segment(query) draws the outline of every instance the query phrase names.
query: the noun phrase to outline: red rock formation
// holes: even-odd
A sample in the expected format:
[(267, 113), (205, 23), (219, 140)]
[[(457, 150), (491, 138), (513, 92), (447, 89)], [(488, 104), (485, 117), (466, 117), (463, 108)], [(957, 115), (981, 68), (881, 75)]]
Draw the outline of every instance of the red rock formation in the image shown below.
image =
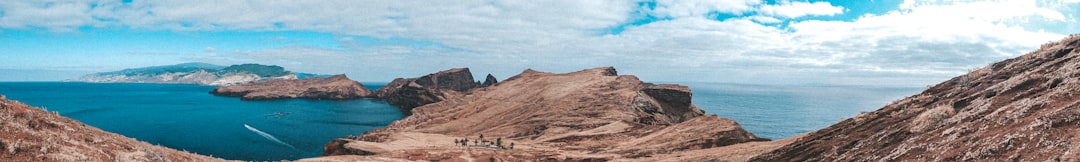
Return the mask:
[(473, 79), (471, 73), (468, 68), (455, 68), (430, 74), (416, 78), (398, 78), (389, 83), (385, 86), (375, 91), (373, 95), (405, 110), (409, 110), (416, 107), (441, 101), (446, 98), (447, 93), (456, 93), (465, 92), (479, 86)]
[(168, 148), (153, 145), (113, 133), (107, 132), (72, 119), (15, 101), (0, 99), (0, 153), (0, 161), (225, 161), (220, 159), (179, 151)]
[(895, 102), (875, 111), (862, 114), (809, 134), (805, 137), (769, 153), (756, 157), (751, 161), (1080, 161), (1080, 115), (1080, 49), (1080, 36), (1072, 36), (1059, 42), (1049, 43), (1038, 50), (1019, 57), (998, 62), (928, 88), (923, 92)]
[[(473, 90), (468, 93), (447, 93), (442, 101), (414, 108), (413, 115), (397, 121), (384, 128), (370, 131), (359, 137), (338, 139), (326, 145), (325, 155), (342, 155), (357, 154), (401, 158), (422, 156), (426, 160), (454, 160), (460, 157), (481, 156), (510, 161), (551, 159), (558, 160), (593, 159), (609, 160), (646, 157), (653, 155), (728, 145), (758, 140), (762, 140), (747, 132), (733, 121), (706, 115), (690, 102), (691, 92), (686, 86), (670, 85), (656, 85), (645, 83), (630, 75), (617, 76), (613, 67), (591, 69), (565, 74), (546, 73), (529, 70), (502, 82), (495, 86)], [(489, 140), (499, 138), (505, 143), (516, 143), (515, 149), (500, 151), (475, 150), (454, 144), (451, 139), (466, 138), (475, 141), (481, 133)]]
[(228, 86), (219, 87), (210, 92), (212, 94), (226, 96), (238, 96), (245, 100), (262, 100), (279, 99), (296, 98), (319, 99), (350, 99), (368, 97), (373, 93), (360, 83), (350, 79), (343, 74), (340, 74), (325, 78), (308, 78), (301, 80), (289, 80), (285, 79)]

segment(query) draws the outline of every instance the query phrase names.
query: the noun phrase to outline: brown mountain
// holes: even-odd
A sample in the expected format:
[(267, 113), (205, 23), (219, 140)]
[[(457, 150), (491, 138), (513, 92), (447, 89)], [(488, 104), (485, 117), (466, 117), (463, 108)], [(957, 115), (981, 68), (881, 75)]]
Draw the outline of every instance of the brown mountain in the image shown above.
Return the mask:
[(1045, 44), (1041, 49), (1019, 57), (998, 62), (928, 88), (924, 92), (902, 99), (873, 112), (865, 113), (812, 133), (772, 152), (755, 157), (753, 161), (1080, 161), (1080, 114), (1080, 40), (1080, 36), (1073, 36), (1057, 42)]
[(417, 78), (397, 78), (383, 87), (375, 91), (373, 95), (378, 98), (382, 99), (391, 104), (408, 111), (413, 108), (432, 103), (438, 102), (444, 100), (449, 95), (453, 95), (470, 90), (479, 86), (474, 80), (471, 73), (468, 68), (455, 68), (422, 76)]
[(150, 144), (116, 134), (104, 131), (69, 118), (15, 101), (5, 99), (0, 94), (0, 149), (0, 161), (225, 161), (216, 158), (189, 153)]
[[(415, 108), (412, 115), (394, 122), (385, 128), (369, 131), (358, 137), (339, 138), (326, 145), (325, 155), (372, 155), (376, 157), (407, 158), (429, 160), (498, 160), (515, 161), (548, 160), (607, 160), (631, 158), (641, 158), (682, 151), (702, 149), (763, 140), (744, 130), (734, 121), (706, 114), (691, 103), (692, 94), (688, 87), (676, 85), (656, 85), (642, 82), (632, 75), (617, 75), (614, 68), (607, 67), (562, 74), (547, 73), (529, 70), (490, 87), (475, 89), (462, 93), (445, 93), (441, 101)], [(356, 156), (333, 156), (318, 158), (314, 160), (340, 160)], [(465, 137), (469, 140), (466, 147), (454, 142)], [(489, 143), (477, 142), (482, 134)], [(493, 146), (501, 143), (503, 147)]]
[(238, 96), (245, 100), (264, 100), (294, 98), (323, 99), (350, 99), (368, 97), (373, 93), (360, 83), (352, 80), (343, 74), (339, 74), (329, 77), (323, 78), (313, 77), (300, 80), (290, 79), (282, 79), (219, 87), (209, 92), (214, 95), (231, 96)]

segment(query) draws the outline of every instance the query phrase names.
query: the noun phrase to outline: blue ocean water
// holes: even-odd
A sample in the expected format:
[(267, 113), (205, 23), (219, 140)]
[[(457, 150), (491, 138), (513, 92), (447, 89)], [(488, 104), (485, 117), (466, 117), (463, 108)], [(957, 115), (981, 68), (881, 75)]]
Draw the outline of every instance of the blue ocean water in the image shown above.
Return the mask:
[(772, 139), (781, 139), (824, 128), (838, 122), (842, 119), (852, 117), (862, 112), (868, 112), (876, 110), (892, 102), (917, 93), (924, 89), (920, 87), (884, 87), (862, 86), (808, 85), (761, 85), (706, 83), (679, 83), (689, 86), (693, 93), (692, 102), (708, 114), (716, 114), (721, 117), (733, 119), (749, 131), (760, 137)]
[[(193, 85), (167, 84), (42, 82), (0, 82), (0, 93), (11, 99), (47, 109), (96, 127), (153, 144), (227, 159), (244, 160), (290, 160), (321, 155), (324, 144), (335, 138), (360, 134), (371, 129), (383, 127), (404, 116), (398, 109), (381, 101), (364, 99), (342, 101), (297, 99), (265, 101), (242, 101), (238, 98), (214, 96), (207, 93), (215, 87)], [(246, 124), (285, 143), (281, 144), (246, 128)], [(374, 90), (382, 85), (375, 86), (367, 85)]]

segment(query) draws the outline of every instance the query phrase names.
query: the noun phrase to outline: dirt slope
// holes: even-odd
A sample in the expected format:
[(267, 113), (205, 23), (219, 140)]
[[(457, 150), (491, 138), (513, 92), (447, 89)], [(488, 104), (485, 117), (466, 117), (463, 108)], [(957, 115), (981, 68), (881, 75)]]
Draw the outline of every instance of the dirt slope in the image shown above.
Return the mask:
[(1019, 57), (998, 62), (928, 88), (923, 92), (895, 102), (873, 112), (865, 113), (818, 131), (772, 152), (755, 157), (753, 161), (1080, 161), (1080, 94), (1080, 37), (1073, 36), (1054, 43), (1047, 44), (1038, 50)]

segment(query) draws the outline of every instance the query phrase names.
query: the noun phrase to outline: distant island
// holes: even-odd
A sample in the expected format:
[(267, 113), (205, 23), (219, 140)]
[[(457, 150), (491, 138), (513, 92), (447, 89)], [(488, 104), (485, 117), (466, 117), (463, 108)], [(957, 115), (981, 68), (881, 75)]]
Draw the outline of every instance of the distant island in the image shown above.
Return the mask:
[(63, 81), (80, 82), (109, 83), (158, 83), (181, 84), (193, 84), (219, 86), (232, 85), (258, 81), (280, 79), (300, 79), (321, 75), (305, 73), (297, 73), (285, 70), (283, 67), (274, 65), (248, 64), (243, 64), (227, 66), (223, 66), (206, 63), (196, 62), (192, 62), (173, 65), (156, 66), (126, 69), (118, 71), (89, 74), (76, 78), (69, 79)]

